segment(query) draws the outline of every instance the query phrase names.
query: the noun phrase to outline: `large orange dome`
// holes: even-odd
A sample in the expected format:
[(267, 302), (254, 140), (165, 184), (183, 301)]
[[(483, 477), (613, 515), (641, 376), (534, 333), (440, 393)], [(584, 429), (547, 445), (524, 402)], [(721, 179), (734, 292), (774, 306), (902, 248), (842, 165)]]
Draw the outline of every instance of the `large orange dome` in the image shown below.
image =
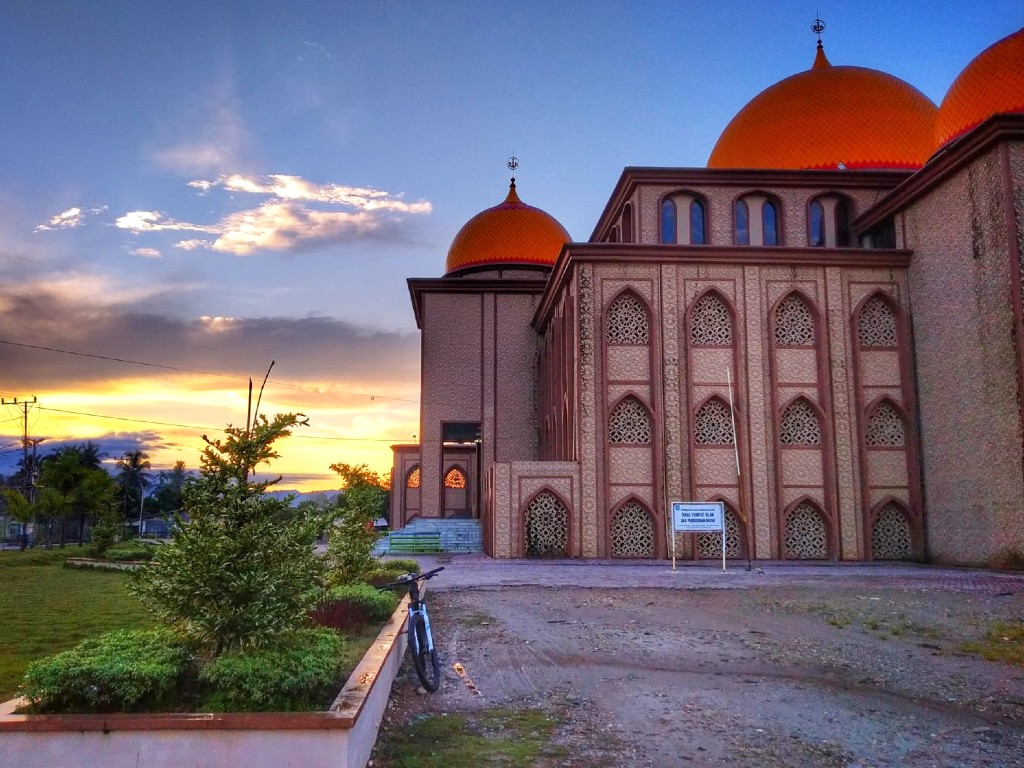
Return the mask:
[(557, 220), (542, 210), (526, 204), (519, 199), (513, 179), (506, 199), (502, 203), (479, 213), (467, 222), (455, 237), (447, 254), (446, 275), (465, 269), (489, 266), (532, 265), (551, 266), (557, 260), (563, 245), (571, 240), (568, 233)]
[(791, 76), (761, 92), (734, 117), (720, 137), (707, 163), (712, 168), (834, 169), (839, 168), (920, 168), (934, 150), (933, 135), (937, 108), (924, 94), (900, 79), (876, 70), (849, 66), (830, 66), (820, 43), (812, 69)]
[(1024, 112), (1024, 27), (992, 45), (972, 60), (952, 84), (940, 106), (935, 135), (938, 147), (964, 134), (994, 114), (1003, 113)]

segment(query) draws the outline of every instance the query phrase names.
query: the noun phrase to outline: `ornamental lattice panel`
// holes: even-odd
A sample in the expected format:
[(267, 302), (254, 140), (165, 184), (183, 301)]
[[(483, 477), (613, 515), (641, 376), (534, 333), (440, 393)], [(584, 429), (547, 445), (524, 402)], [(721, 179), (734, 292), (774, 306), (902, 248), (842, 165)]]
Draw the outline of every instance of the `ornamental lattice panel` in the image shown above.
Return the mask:
[(810, 309), (802, 298), (795, 294), (791, 294), (777, 306), (775, 316), (775, 338), (777, 346), (813, 346), (815, 337), (814, 318)]
[(780, 441), (783, 445), (792, 446), (813, 446), (821, 444), (821, 426), (817, 413), (807, 400), (799, 399), (790, 404), (783, 413), (781, 421)]
[(466, 478), (464, 474), (459, 468), (454, 467), (449, 470), (444, 479), (444, 487), (455, 489), (464, 489), (466, 486)]
[(824, 559), (828, 557), (827, 536), (827, 528), (824, 520), (816, 508), (808, 502), (803, 502), (795, 507), (787, 517), (785, 527), (785, 558), (790, 559)]
[(524, 515), (526, 542), (525, 551), (526, 557), (568, 557), (568, 513), (564, 506), (552, 492), (542, 491), (528, 506)]
[[(725, 513), (726, 530), (725, 535), (725, 552), (727, 558), (741, 558), (741, 527), (738, 519), (731, 509), (726, 508)], [(698, 555), (702, 558), (721, 558), (721, 532), (703, 532), (696, 535)]]
[(628, 294), (623, 294), (612, 303), (608, 310), (606, 320), (606, 339), (609, 344), (634, 345), (646, 345), (649, 341), (649, 325), (647, 315), (641, 303), (635, 296)]
[(706, 402), (698, 411), (694, 420), (694, 437), (696, 445), (733, 445), (734, 439), (731, 416), (728, 406), (721, 400), (715, 398)]
[(858, 323), (859, 344), (863, 347), (871, 347), (892, 348), (897, 346), (897, 335), (895, 319), (892, 310), (888, 304), (880, 298), (874, 296), (864, 304), (861, 311)]
[(872, 531), (872, 555), (874, 560), (908, 560), (913, 558), (913, 550), (912, 537), (910, 525), (900, 506), (894, 502), (888, 502), (876, 515)]
[(890, 404), (883, 402), (875, 410), (869, 419), (866, 431), (866, 444), (870, 447), (903, 447), (905, 443), (904, 424), (900, 415)]
[(613, 517), (611, 528), (611, 553), (613, 557), (653, 557), (655, 537), (653, 519), (638, 502), (629, 502), (619, 509)]
[(421, 475), (420, 468), (416, 467), (409, 473), (406, 484), (407, 488), (420, 488), (421, 482)]
[(690, 341), (692, 346), (731, 346), (733, 342), (733, 331), (730, 313), (722, 300), (714, 294), (706, 294), (692, 307), (691, 314)]
[(652, 427), (650, 417), (646, 409), (636, 398), (628, 397), (619, 403), (612, 411), (609, 417), (609, 442), (613, 444), (648, 444), (652, 442)]

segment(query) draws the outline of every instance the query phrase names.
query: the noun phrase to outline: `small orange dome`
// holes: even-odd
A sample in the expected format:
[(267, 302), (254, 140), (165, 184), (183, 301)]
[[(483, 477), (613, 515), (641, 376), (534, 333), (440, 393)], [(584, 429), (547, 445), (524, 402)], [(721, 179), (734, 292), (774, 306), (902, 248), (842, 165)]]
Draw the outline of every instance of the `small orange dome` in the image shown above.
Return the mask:
[(812, 69), (791, 76), (761, 92), (734, 117), (720, 137), (707, 163), (710, 168), (834, 169), (839, 168), (920, 168), (932, 153), (934, 123), (938, 108), (925, 95), (904, 81), (880, 71), (859, 67), (830, 65), (820, 44)]
[(1024, 112), (1024, 27), (992, 45), (972, 60), (951, 85), (940, 106), (935, 135), (937, 148), (964, 134), (994, 114), (1003, 113)]
[(446, 276), (464, 269), (488, 266), (527, 265), (551, 266), (557, 260), (563, 245), (571, 240), (568, 233), (557, 220), (542, 210), (521, 202), (517, 194), (513, 179), (507, 197), (501, 204), (485, 210), (470, 219), (456, 235), (448, 252), (446, 266)]

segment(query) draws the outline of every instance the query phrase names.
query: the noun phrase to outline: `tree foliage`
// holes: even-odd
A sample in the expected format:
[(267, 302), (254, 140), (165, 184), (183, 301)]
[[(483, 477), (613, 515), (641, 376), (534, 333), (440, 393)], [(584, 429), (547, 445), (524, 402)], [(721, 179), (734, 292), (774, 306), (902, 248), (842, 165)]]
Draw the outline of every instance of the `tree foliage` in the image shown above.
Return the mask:
[(278, 457), (273, 443), (289, 435), (294, 427), (307, 423), (300, 414), (283, 414), (269, 420), (261, 415), (248, 430), (228, 426), (225, 439), (209, 440), (202, 456), (199, 477), (184, 486), (184, 507), (189, 517), (187, 522), (178, 517), (175, 538), (161, 549), (158, 560), (137, 571), (132, 589), (161, 621), (178, 628), (215, 654), (245, 648), (272, 645), (282, 634), (302, 626), (309, 610), (324, 593), (323, 561), (314, 554), (314, 542), (326, 523), (325, 518), (310, 511), (284, 516), (290, 500), (276, 500), (266, 492), (278, 480), (257, 482), (249, 479), (255, 467)]
[(334, 510), (335, 520), (330, 532), (327, 554), (331, 584), (348, 584), (360, 581), (374, 568), (375, 561), (372, 555), (373, 546), (381, 536), (374, 528), (375, 519), (386, 515), (388, 498), (387, 481), (364, 465), (353, 465), (338, 463), (331, 465), (331, 469), (341, 476), (343, 483), (343, 490), (336, 499)]

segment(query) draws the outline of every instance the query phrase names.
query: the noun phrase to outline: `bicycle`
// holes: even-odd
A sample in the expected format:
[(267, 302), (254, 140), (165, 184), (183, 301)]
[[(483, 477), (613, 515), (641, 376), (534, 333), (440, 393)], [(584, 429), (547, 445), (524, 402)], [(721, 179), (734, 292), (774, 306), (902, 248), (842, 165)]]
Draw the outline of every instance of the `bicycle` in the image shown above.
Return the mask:
[(424, 688), (430, 692), (436, 692), (440, 685), (440, 667), (436, 649), (432, 638), (426, 604), (420, 593), (419, 582), (428, 580), (444, 569), (443, 566), (427, 572), (418, 574), (405, 574), (397, 581), (382, 587), (387, 588), (407, 585), (409, 592), (408, 621), (407, 626), (408, 646), (412, 654), (414, 668)]

